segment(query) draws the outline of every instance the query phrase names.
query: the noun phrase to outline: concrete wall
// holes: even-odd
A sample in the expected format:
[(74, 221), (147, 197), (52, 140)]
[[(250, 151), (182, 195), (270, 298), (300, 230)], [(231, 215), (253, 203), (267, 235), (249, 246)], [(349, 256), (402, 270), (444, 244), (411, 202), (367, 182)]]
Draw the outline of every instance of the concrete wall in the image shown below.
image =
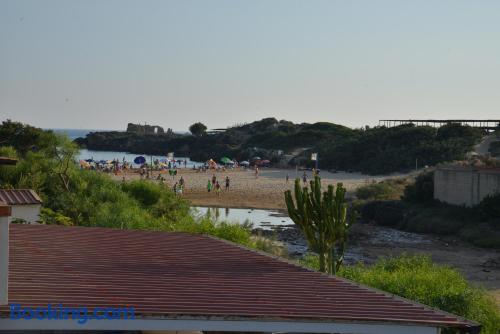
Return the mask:
[(28, 222), (33, 223), (39, 221), (39, 218), (41, 206), (40, 204), (36, 204), (34, 205), (13, 205), (12, 208), (12, 219), (22, 219)]
[(500, 191), (500, 171), (495, 170), (464, 168), (440, 168), (435, 171), (434, 176), (434, 198), (446, 203), (458, 205), (473, 206), (479, 204), (484, 197)]

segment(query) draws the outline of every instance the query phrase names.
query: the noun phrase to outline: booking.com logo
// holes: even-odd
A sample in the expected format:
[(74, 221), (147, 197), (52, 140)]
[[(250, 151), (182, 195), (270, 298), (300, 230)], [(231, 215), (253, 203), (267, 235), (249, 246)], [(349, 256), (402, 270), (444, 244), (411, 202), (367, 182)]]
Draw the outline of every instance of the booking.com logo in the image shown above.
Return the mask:
[(10, 304), (10, 319), (15, 320), (25, 319), (28, 320), (65, 320), (72, 319), (78, 322), (78, 324), (84, 324), (89, 320), (93, 319), (98, 320), (127, 319), (135, 319), (135, 311), (133, 307), (96, 307), (90, 310), (86, 307), (66, 307), (61, 304), (55, 305), (49, 304), (45, 307), (24, 307), (20, 304)]

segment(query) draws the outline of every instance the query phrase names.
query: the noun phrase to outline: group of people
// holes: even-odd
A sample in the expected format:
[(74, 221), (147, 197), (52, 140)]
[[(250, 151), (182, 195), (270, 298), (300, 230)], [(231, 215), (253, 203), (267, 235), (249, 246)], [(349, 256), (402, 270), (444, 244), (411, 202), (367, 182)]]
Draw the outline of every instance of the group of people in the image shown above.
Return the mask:
[(185, 181), (182, 175), (178, 182), (175, 183), (173, 187), (173, 189), (174, 193), (178, 195), (182, 195), (183, 191), (185, 187)]
[[(222, 187), (215, 174), (213, 174), (212, 178), (208, 180), (207, 185), (207, 191), (210, 193), (213, 189), (217, 196), (220, 196)], [(226, 176), (225, 181), (225, 191), (229, 191), (230, 187), (230, 180), (229, 176)]]

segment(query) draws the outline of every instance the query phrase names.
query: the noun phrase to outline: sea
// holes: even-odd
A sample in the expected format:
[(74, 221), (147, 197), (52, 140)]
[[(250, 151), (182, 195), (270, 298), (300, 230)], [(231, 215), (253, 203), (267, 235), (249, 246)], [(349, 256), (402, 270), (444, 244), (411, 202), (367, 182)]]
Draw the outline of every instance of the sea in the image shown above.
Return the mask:
[[(95, 161), (119, 159), (120, 163), (124, 159), (128, 162), (133, 162), (136, 157), (140, 156), (144, 156), (147, 162), (157, 160), (166, 159), (169, 152), (165, 152), (165, 155), (160, 155), (134, 154), (126, 152), (112, 151), (100, 151), (81, 149), (77, 160), (86, 160), (91, 159)], [(89, 132), (104, 131), (109, 131), (107, 130), (85, 129), (49, 129), (56, 133), (65, 134), (72, 140), (81, 137), (85, 137)], [(186, 160), (186, 168), (192, 168), (201, 165), (201, 162), (192, 161), (189, 157), (178, 157), (174, 155), (174, 159), (183, 161)], [(185, 167), (183, 163), (181, 167)]]

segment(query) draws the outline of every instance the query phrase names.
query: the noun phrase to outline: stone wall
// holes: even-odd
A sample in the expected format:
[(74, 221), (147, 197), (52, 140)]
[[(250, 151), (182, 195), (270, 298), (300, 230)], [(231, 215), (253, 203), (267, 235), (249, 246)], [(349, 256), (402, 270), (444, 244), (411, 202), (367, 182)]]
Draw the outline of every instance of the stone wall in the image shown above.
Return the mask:
[(446, 203), (458, 205), (473, 206), (479, 204), (483, 198), (489, 195), (500, 191), (500, 169), (489, 169), (483, 168), (481, 169), (469, 167), (460, 167), (456, 167), (438, 168), (434, 174), (434, 198)]

